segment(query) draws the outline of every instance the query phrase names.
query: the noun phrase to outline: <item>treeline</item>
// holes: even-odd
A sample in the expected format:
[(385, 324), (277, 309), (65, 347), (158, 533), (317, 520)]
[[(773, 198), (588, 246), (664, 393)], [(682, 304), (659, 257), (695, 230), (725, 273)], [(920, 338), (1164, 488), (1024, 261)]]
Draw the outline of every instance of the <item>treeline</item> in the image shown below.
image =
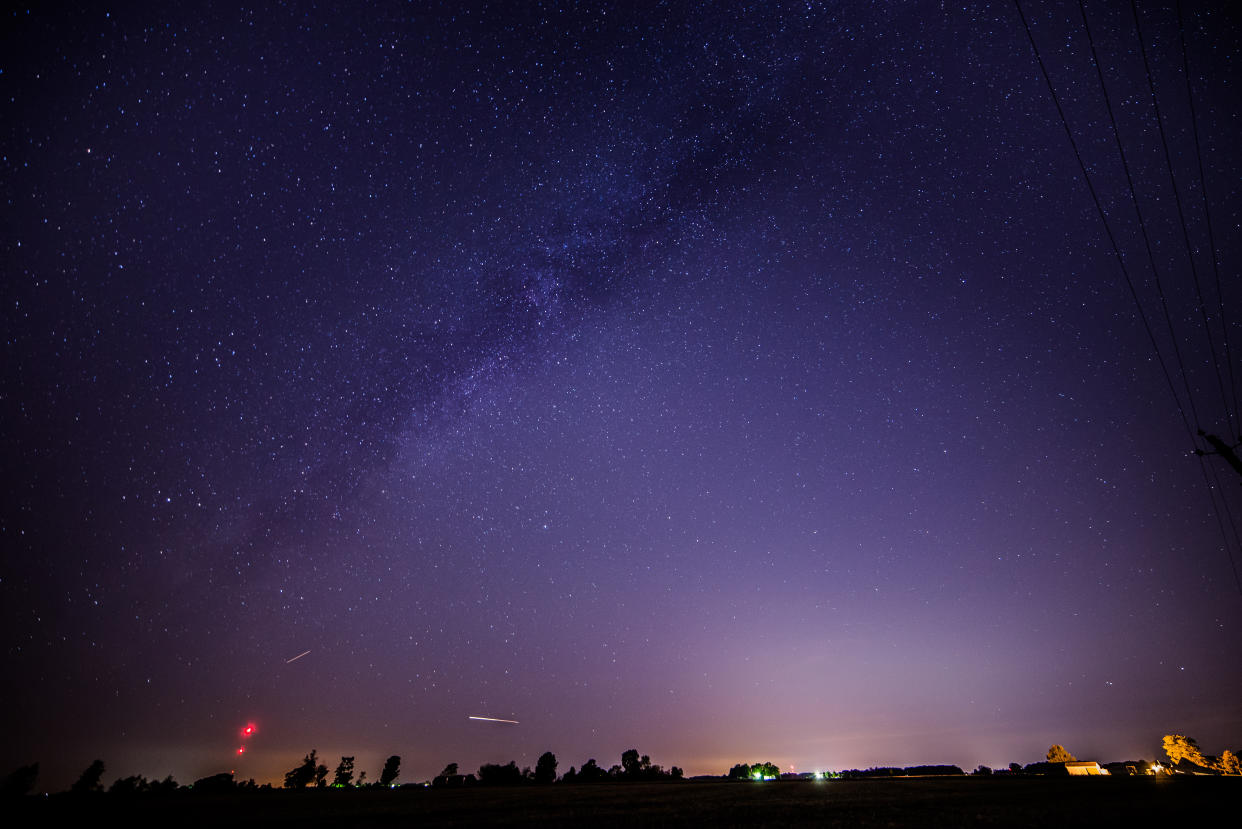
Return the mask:
[[(605, 769), (592, 757), (579, 768), (571, 767), (559, 777), (557, 757), (549, 750), (541, 755), (533, 768), (519, 768), (516, 762), (483, 764), (475, 773), (459, 773), (458, 763), (449, 763), (430, 783), (431, 787), (540, 785), (607, 782), (678, 781), (684, 778), (683, 770), (675, 765), (666, 770), (632, 748), (622, 753), (619, 763)], [(184, 787), (169, 775), (162, 780), (149, 780), (139, 775), (117, 779), (107, 790), (102, 783), (106, 764), (95, 759), (68, 790), (73, 794), (107, 793), (116, 796), (157, 795), (190, 790), (209, 793), (270, 790), (271, 784), (256, 784), (254, 780), (238, 781), (228, 772), (202, 778)], [(316, 750), (311, 750), (300, 763), (284, 775), (284, 788), (392, 788), (398, 785), (401, 756), (388, 756), (377, 781), (368, 783), (365, 770), (355, 775), (355, 757), (343, 755), (329, 780), (329, 768), (320, 762)], [(1168, 768), (1140, 761), (1106, 764), (1107, 768), (1118, 767), (1116, 773), (1242, 774), (1242, 763), (1234, 751), (1224, 750), (1220, 756), (1205, 755), (1192, 737), (1173, 734), (1163, 737), (1163, 748), (1170, 761)], [(964, 771), (956, 765), (927, 765), (854, 769), (837, 772), (783, 773), (771, 762), (734, 764), (725, 778), (739, 780), (813, 779), (859, 779), (892, 777), (964, 775)], [(1074, 755), (1060, 745), (1052, 745), (1044, 761), (1028, 764), (1011, 763), (1007, 769), (976, 768), (972, 775), (1016, 774), (1067, 775), (1067, 763), (1077, 763)], [(33, 791), (39, 775), (39, 763), (19, 767), (0, 780), (0, 797), (24, 796)]]
[(964, 771), (956, 765), (920, 765), (902, 768), (894, 767), (877, 767), (864, 770), (853, 769), (841, 771), (837, 776), (843, 779), (861, 779), (895, 777), (965, 775)]
[(530, 767), (519, 769), (514, 760), (505, 765), (485, 764), (479, 768), (477, 774), (460, 774), (456, 763), (450, 763), (432, 782), (432, 787), (482, 785), (565, 784), (621, 781), (675, 781), (684, 779), (684, 771), (675, 765), (666, 771), (660, 765), (652, 764), (648, 755), (640, 755), (636, 749), (630, 749), (622, 753), (620, 763), (604, 770), (593, 757), (579, 768), (571, 766), (561, 777), (557, 776), (558, 760), (550, 750), (540, 756), (533, 771)]

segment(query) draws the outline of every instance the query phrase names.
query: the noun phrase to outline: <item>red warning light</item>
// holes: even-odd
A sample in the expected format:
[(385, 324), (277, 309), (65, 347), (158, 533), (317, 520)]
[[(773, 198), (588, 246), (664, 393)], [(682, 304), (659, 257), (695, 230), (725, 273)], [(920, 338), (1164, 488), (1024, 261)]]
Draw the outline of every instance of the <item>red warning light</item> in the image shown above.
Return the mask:
[(252, 723), (250, 723), (241, 729), (241, 735), (243, 739), (252, 736), (256, 731), (256, 726)]
[(241, 755), (245, 753), (245, 746), (240, 746), (237, 750), (237, 755)]

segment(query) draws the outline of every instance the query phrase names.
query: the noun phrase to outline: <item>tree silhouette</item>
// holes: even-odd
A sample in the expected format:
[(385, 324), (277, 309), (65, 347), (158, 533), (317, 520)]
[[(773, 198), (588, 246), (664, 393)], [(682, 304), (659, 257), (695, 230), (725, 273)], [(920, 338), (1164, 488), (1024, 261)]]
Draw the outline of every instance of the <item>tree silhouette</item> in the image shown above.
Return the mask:
[(1076, 762), (1076, 758), (1071, 754), (1062, 746), (1058, 744), (1053, 744), (1049, 749), (1046, 756), (1048, 762), (1057, 763)]
[(485, 764), (478, 769), (478, 780), (481, 785), (514, 785), (523, 783), (523, 775), (521, 770), (517, 767), (516, 762), (511, 760), (508, 764), (502, 766), (498, 764)]
[(731, 779), (745, 780), (750, 778), (751, 768), (748, 764), (742, 763), (734, 766), (730, 769), (727, 776)]
[(237, 785), (231, 772), (223, 772), (196, 780), (192, 785), (192, 789), (197, 793), (228, 793), (236, 790)]
[(150, 785), (146, 779), (140, 775), (136, 775), (116, 780), (108, 790), (109, 795), (131, 795), (143, 793), (149, 789)]
[(595, 759), (591, 757), (582, 767), (578, 772), (577, 779), (583, 782), (590, 782), (604, 779), (608, 776), (606, 771), (598, 766)]
[(534, 774), (534, 781), (538, 784), (544, 784), (556, 782), (556, 777), (557, 759), (552, 752), (547, 751), (538, 758)]
[(621, 766), (626, 777), (632, 779), (640, 779), (646, 769), (650, 764), (650, 759), (646, 756), (640, 756), (637, 750), (632, 748), (624, 752), (621, 757)]
[(19, 767), (9, 774), (0, 784), (0, 796), (7, 797), (20, 797), (26, 795), (33, 789), (38, 776), (39, 764), (35, 763)]
[(317, 751), (313, 749), (305, 758), (301, 764), (285, 774), (284, 787), (289, 788), (303, 788), (311, 783), (316, 777), (318, 762)]
[(75, 793), (97, 792), (102, 790), (100, 782), (106, 766), (102, 760), (97, 759), (84, 770), (79, 778), (69, 790)]
[(401, 759), (400, 755), (392, 755), (386, 761), (379, 780), (379, 785), (383, 787), (389, 787), (393, 785), (398, 778)]
[(316, 766), (314, 776), (315, 784), (317, 788), (322, 788), (326, 787), (326, 779), (329, 771), (326, 765), (321, 764)]
[(343, 756), (334, 773), (332, 786), (337, 787), (347, 787), (351, 786), (353, 778), (354, 760), (354, 756)]
[(148, 791), (154, 794), (165, 794), (176, 791), (179, 787), (170, 773), (162, 781), (151, 781), (148, 786)]

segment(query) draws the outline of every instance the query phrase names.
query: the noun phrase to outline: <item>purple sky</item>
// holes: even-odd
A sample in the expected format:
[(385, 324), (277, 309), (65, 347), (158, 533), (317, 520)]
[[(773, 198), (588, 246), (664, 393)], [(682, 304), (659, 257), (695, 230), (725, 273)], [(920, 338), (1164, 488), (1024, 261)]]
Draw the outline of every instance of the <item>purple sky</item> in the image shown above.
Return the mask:
[[(313, 747), (331, 765), (348, 753), (375, 779), (387, 754), (403, 756), (403, 781), (555, 751), (563, 771), (592, 757), (609, 766), (629, 747), (697, 775), (763, 759), (800, 770), (937, 763), (1001, 765), (1039, 760), (1053, 741), (1088, 759), (1155, 758), (1162, 733), (1191, 733), (1209, 753), (1242, 746), (1242, 597), (1192, 433), (1238, 434), (1225, 337), (1242, 348), (1239, 301), (1239, 18), (1187, 3), (1185, 37), (1223, 297), (1213, 267), (1175, 8), (1141, 3), (1143, 30), (1193, 254), (1188, 258), (1129, 7), (1095, 2), (1087, 9), (1174, 329), (1166, 325), (1076, 4), (1023, 4), (1191, 427), (1186, 430), (1012, 4), (622, 4), (448, 3), (116, 5), (20, 11), (5, 19), (0, 59), (3, 213), (0, 558), (2, 772), (39, 760), (42, 788), (63, 789), (96, 756), (108, 763), (105, 784), (125, 774), (277, 778)], [(1240, 509), (1237, 473), (1209, 458), (1232, 513)], [(246, 721), (259, 725), (244, 760), (233, 756)]]

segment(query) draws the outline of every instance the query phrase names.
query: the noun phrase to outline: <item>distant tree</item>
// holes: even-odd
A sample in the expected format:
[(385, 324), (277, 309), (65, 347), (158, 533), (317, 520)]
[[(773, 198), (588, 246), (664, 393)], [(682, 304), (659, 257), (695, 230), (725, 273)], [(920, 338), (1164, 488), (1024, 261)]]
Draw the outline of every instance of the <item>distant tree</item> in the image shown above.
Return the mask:
[(1009, 769), (1011, 773), (1020, 773), (1022, 770), (1022, 765), (1016, 762), (1011, 762), (1009, 765)]
[(116, 780), (108, 790), (109, 795), (132, 795), (144, 793), (148, 790), (150, 785), (148, 781), (140, 775), (136, 775)]
[(7, 797), (22, 797), (32, 791), (37, 780), (39, 771), (39, 763), (19, 767), (6, 776), (0, 784), (0, 796)]
[(1242, 774), (1242, 764), (1236, 754), (1230, 750), (1226, 749), (1222, 753), (1217, 764), (1216, 769), (1226, 774), (1235, 775)]
[(523, 783), (523, 775), (521, 770), (517, 767), (516, 762), (511, 760), (507, 765), (491, 764), (485, 764), (478, 769), (478, 780), (481, 785), (515, 785)]
[(637, 778), (641, 770), (641, 762), (639, 752), (635, 749), (629, 749), (621, 754), (621, 766), (626, 777)]
[(151, 781), (148, 787), (149, 792), (155, 794), (166, 794), (177, 791), (179, 787), (171, 774), (160, 781)]
[(389, 787), (394, 784), (399, 775), (399, 770), (401, 759), (399, 755), (393, 755), (388, 758), (383, 768), (379, 781), (380, 787)]
[(76, 793), (82, 793), (97, 792), (103, 790), (100, 781), (105, 770), (105, 763), (101, 760), (97, 759), (84, 770), (79, 778), (72, 786), (70, 791)]
[(1194, 738), (1182, 735), (1170, 734), (1164, 736), (1162, 742), (1164, 750), (1173, 765), (1185, 760), (1196, 765), (1206, 767), (1207, 761)]
[(734, 766), (730, 769), (727, 775), (729, 779), (746, 780), (750, 778), (751, 772), (751, 768), (749, 764), (742, 763)]
[(923, 765), (909, 767), (899, 770), (906, 776), (924, 776), (947, 775), (964, 775), (965, 773), (961, 768), (955, 765)]
[(985, 765), (979, 765), (973, 773), (974, 775), (979, 776), (991, 776), (993, 772), (991, 768)]
[(676, 780), (680, 780), (684, 778), (684, 771), (680, 767), (674, 766), (669, 770), (669, 775), (672, 779)]
[(557, 767), (557, 759), (552, 752), (546, 751), (538, 758), (534, 773), (534, 782), (538, 784), (549, 784), (555, 782), (557, 777), (556, 771)]
[(366, 771), (360, 771), (356, 787), (361, 788), (365, 786), (366, 775)]
[(223, 772), (196, 780), (191, 786), (196, 793), (228, 793), (236, 790), (237, 786), (231, 772)]
[(751, 777), (762, 779), (775, 779), (779, 777), (780, 772), (779, 767), (769, 761), (764, 763), (754, 764), (751, 767)]
[(318, 788), (322, 788), (326, 787), (327, 776), (329, 772), (328, 766), (321, 764), (316, 766), (314, 776), (315, 786)]
[(458, 774), (458, 763), (453, 762), (446, 765), (446, 766), (439, 776), (446, 777), (451, 777)]
[(607, 778), (608, 774), (605, 770), (598, 766), (595, 759), (591, 758), (582, 766), (577, 775), (578, 780), (582, 782), (591, 782), (601, 780)]
[(577, 781), (577, 770), (572, 766), (561, 776), (561, 783), (572, 783)]
[(310, 784), (315, 778), (318, 764), (317, 751), (313, 749), (299, 765), (285, 774), (284, 783), (284, 788), (303, 788)]
[(349, 787), (352, 785), (355, 756), (342, 756), (333, 776), (333, 781), (332, 785), (335, 787)]
[(1048, 762), (1057, 763), (1075, 762), (1076, 758), (1063, 747), (1058, 744), (1053, 744), (1049, 749), (1046, 756)]

